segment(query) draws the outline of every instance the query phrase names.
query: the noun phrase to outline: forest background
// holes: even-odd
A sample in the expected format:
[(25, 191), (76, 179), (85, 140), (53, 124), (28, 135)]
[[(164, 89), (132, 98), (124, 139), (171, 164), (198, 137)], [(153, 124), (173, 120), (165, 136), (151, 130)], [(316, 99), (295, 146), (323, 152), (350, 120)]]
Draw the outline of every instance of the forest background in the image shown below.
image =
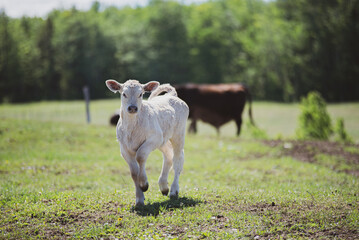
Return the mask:
[(113, 96), (106, 88), (104, 81), (109, 78), (118, 79), (121, 83), (127, 79), (137, 79), (143, 82), (154, 80), (164, 83), (178, 84), (187, 83), (217, 83), (240, 82), (249, 86), (255, 99), (291, 102), (298, 100), (312, 90), (319, 91), (327, 101), (359, 101), (359, 0), (281, 0), (273, 1), (251, 0), (218, 0), (188, 5), (176, 1), (152, 0), (148, 5), (140, 7), (109, 7), (103, 8), (99, 2), (94, 2), (90, 10), (82, 11), (75, 9), (54, 9), (45, 18), (33, 17), (12, 18), (7, 16), (5, 10), (0, 10), (0, 102), (24, 102), (44, 100), (62, 100), (83, 99), (83, 86), (89, 86), (92, 100)]

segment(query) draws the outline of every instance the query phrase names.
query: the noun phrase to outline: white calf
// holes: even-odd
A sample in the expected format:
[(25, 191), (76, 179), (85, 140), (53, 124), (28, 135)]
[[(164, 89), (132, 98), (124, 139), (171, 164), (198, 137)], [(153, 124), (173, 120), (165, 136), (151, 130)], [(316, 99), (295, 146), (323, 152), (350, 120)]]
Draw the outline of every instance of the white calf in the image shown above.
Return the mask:
[[(177, 97), (177, 94), (174, 88), (168, 84), (161, 85), (157, 82), (152, 81), (145, 84), (141, 84), (136, 80), (128, 80), (123, 85), (114, 80), (107, 80), (106, 85), (111, 91), (121, 93), (121, 98), (120, 119), (117, 125), (117, 138), (120, 144), (121, 154), (130, 167), (131, 175), (136, 187), (136, 205), (144, 205), (144, 192), (148, 190), (148, 183), (145, 168), (146, 161), (150, 153), (157, 148), (163, 153), (163, 165), (161, 174), (158, 181), (160, 189), (163, 195), (167, 195), (169, 191), (167, 180), (169, 172), (173, 161), (173, 167), (175, 175), (170, 192), (170, 197), (178, 196), (179, 190), (179, 177), (183, 167), (184, 159), (184, 146), (186, 122), (189, 114), (189, 109), (186, 103)], [(142, 100), (143, 92), (152, 92), (148, 101)], [(163, 92), (168, 92), (164, 95), (157, 96)]]

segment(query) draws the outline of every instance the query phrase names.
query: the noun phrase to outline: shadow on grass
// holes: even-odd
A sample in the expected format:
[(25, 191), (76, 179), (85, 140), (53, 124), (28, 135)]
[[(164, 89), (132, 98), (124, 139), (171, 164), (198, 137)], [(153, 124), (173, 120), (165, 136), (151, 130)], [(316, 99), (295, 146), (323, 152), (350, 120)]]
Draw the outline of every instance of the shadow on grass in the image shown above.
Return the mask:
[(142, 206), (136, 206), (132, 208), (132, 211), (141, 216), (157, 216), (161, 213), (159, 212), (168, 211), (172, 211), (175, 209), (182, 209), (188, 207), (192, 207), (202, 202), (198, 200), (191, 198), (183, 197), (179, 197), (181, 198), (172, 198), (168, 200), (161, 202), (156, 202), (152, 203)]

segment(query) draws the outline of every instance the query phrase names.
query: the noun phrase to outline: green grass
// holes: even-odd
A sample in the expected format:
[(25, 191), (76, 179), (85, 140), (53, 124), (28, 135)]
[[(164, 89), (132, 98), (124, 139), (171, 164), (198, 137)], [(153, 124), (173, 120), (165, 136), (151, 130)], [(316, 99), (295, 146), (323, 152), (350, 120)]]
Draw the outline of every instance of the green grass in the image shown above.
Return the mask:
[[(82, 101), (54, 101), (52, 102), (44, 102), (25, 104), (8, 104), (0, 105), (0, 118), (10, 118), (31, 120), (46, 121), (66, 122), (83, 124), (86, 123), (86, 114), (85, 103)], [(120, 108), (120, 99), (114, 99), (112, 100), (99, 100), (90, 102), (91, 118), (91, 123), (98, 125), (108, 125), (110, 115), (114, 113), (116, 109)]]
[[(82, 124), (86, 124), (85, 105), (83, 101), (70, 101), (54, 102), (45, 102), (28, 104), (0, 105), (0, 118), (9, 118), (46, 121), (66, 122)], [(283, 138), (294, 137), (299, 113), (300, 113), (299, 104), (276, 103), (270, 102), (253, 102), (253, 113), (254, 119), (258, 126), (266, 132), (270, 138), (285, 137)], [(333, 126), (336, 120), (341, 117), (344, 119), (346, 129), (355, 142), (359, 142), (359, 126), (358, 122), (359, 116), (359, 103), (345, 103), (341, 104), (328, 104), (328, 111), (332, 119)], [(92, 101), (90, 105), (91, 113), (91, 123), (97, 125), (108, 125), (110, 116), (120, 107), (120, 99), (113, 99), (111, 100), (102, 100)], [(217, 136), (216, 130), (210, 125), (201, 123), (198, 127), (198, 131), (200, 135), (209, 136)], [(235, 123), (232, 121), (220, 128), (221, 136), (232, 137), (235, 131)], [(251, 137), (246, 128), (246, 124), (243, 124), (242, 138)], [(245, 122), (248, 122), (248, 112), (246, 107), (243, 116)]]
[[(278, 103), (268, 102), (253, 102), (253, 116), (255, 121), (260, 128), (266, 131), (271, 138), (275, 138), (279, 136), (295, 138), (295, 132), (298, 125), (297, 123), (300, 112), (300, 108), (299, 104)], [(355, 142), (359, 142), (359, 103), (342, 103), (338, 104), (328, 104), (327, 109), (330, 115), (333, 126), (338, 118), (343, 117), (345, 124), (345, 128), (350, 136), (354, 139)], [(233, 129), (235, 126), (234, 122), (230, 122), (221, 129), (221, 132), (226, 136), (233, 136)], [(206, 125), (201, 127), (207, 132), (209, 131), (215, 135), (215, 131), (209, 126)], [(248, 121), (247, 107), (243, 114), (245, 121)]]
[[(81, 102), (59, 102), (0, 106), (0, 235), (0, 239), (58, 238), (78, 238), (161, 239), (165, 238), (252, 239), (258, 236), (262, 239), (297, 238), (326, 239), (354, 239), (359, 237), (359, 186), (358, 177), (346, 173), (347, 168), (358, 168), (350, 163), (342, 163), (339, 158), (318, 153), (315, 162), (302, 162), (284, 154), (281, 146), (272, 147), (261, 141), (253, 139), (243, 130), (243, 137), (237, 138), (223, 130), (221, 137), (217, 137), (214, 131), (205, 131), (209, 126), (200, 125), (200, 135), (187, 135), (185, 147), (185, 167), (180, 179), (180, 195), (178, 199), (171, 199), (161, 195), (157, 183), (162, 164), (161, 153), (157, 150), (150, 155), (146, 167), (150, 188), (146, 194), (145, 207), (134, 208), (135, 197), (133, 184), (128, 167), (120, 155), (119, 147), (115, 137), (115, 129), (107, 125), (109, 115), (117, 105), (117, 100), (95, 102), (91, 104), (94, 124), (84, 124), (84, 107)], [(255, 103), (258, 124), (265, 128), (265, 119), (272, 119), (274, 125), (277, 116), (260, 116), (260, 109), (270, 112), (277, 104)], [(356, 146), (345, 146), (347, 154), (358, 154)], [(292, 105), (283, 105), (282, 111), (296, 111)], [(342, 112), (341, 106), (335, 106), (334, 112)], [(172, 182), (173, 172), (168, 180)]]

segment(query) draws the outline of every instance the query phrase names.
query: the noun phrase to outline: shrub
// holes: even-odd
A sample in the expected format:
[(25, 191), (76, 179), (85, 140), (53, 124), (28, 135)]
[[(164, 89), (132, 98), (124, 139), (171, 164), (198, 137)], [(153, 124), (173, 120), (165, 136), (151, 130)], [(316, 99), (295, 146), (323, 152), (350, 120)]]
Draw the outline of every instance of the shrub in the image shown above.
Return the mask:
[(344, 119), (342, 118), (338, 118), (336, 122), (336, 125), (334, 130), (337, 135), (337, 140), (343, 142), (348, 143), (352, 143), (353, 141), (351, 137), (348, 134), (345, 129), (344, 123)]
[(296, 132), (298, 138), (303, 139), (314, 139), (327, 140), (333, 132), (332, 130), (331, 121), (330, 117), (326, 109), (326, 102), (318, 92), (310, 92), (306, 97), (302, 98), (301, 103), (301, 113), (299, 117), (299, 127)]

